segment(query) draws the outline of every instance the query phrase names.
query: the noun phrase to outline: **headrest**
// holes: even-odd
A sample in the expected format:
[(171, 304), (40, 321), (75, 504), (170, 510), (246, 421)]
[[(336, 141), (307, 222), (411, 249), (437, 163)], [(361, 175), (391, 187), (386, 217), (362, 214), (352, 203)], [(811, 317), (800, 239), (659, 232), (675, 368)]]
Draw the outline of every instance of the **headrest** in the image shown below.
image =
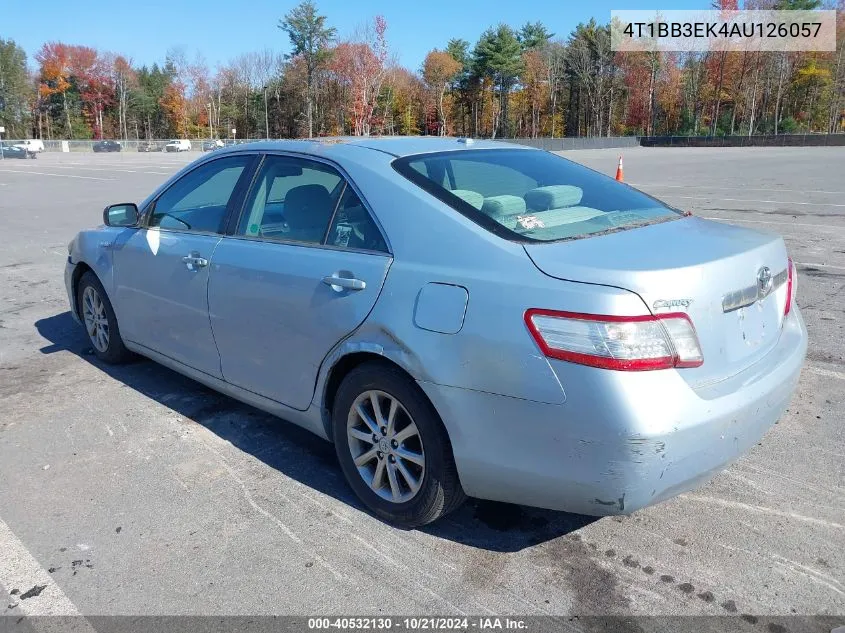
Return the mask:
[(520, 197), (512, 195), (502, 195), (498, 196), (485, 197), (480, 211), (495, 219), (523, 213), (526, 211), (526, 203), (524, 199)]
[(324, 227), (327, 223), (332, 211), (332, 202), (329, 193), (324, 186), (317, 184), (309, 184), (295, 187), (289, 190), (285, 196), (284, 211), (285, 218), (290, 225), (298, 228), (315, 227)]
[(541, 211), (567, 207), (577, 205), (581, 200), (584, 191), (578, 187), (570, 185), (553, 185), (533, 189), (525, 193), (524, 198), (528, 209), (535, 211)]
[(456, 189), (449, 192), (475, 208), (480, 210), (483, 206), (484, 198), (482, 194), (469, 190)]

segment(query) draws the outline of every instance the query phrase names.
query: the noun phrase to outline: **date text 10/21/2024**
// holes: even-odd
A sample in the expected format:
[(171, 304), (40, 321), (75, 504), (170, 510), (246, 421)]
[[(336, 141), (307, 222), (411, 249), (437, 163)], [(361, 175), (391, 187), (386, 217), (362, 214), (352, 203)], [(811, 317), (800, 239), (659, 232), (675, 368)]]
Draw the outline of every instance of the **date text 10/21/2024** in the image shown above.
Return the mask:
[(525, 630), (529, 627), (525, 621), (517, 618), (483, 617), (472, 618), (464, 617), (403, 617), (399, 618), (379, 617), (317, 617), (308, 619), (308, 630), (395, 630), (399, 631), (412, 630)]

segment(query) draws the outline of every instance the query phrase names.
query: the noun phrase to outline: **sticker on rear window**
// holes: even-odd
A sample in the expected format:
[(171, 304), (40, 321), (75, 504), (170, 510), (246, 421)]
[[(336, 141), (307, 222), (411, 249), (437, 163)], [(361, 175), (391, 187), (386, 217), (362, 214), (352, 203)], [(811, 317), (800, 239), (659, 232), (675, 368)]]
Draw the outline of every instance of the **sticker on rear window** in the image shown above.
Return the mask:
[(545, 226), (543, 222), (538, 218), (534, 216), (528, 215), (530, 216), (517, 216), (516, 221), (525, 229), (544, 228)]

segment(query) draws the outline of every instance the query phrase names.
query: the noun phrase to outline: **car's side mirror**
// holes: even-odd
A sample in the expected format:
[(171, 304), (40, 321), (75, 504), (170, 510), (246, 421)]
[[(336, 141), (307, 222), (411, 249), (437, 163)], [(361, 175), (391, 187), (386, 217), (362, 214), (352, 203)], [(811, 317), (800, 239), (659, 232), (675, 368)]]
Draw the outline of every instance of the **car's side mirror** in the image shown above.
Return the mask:
[(136, 204), (132, 203), (121, 203), (107, 206), (103, 212), (103, 218), (104, 222), (107, 226), (122, 227), (130, 227), (138, 225), (139, 215), (139, 211)]

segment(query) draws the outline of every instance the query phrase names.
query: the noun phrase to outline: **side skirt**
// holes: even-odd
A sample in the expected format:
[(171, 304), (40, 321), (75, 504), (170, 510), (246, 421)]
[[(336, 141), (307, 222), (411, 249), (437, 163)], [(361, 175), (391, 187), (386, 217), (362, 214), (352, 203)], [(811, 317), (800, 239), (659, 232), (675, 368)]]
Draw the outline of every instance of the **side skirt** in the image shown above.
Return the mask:
[(227, 382), (185, 365), (153, 350), (129, 341), (124, 341), (125, 346), (130, 350), (139, 354), (225, 395), (306, 429), (324, 439), (329, 440), (324, 428), (320, 411), (312, 403), (306, 411), (300, 411), (231, 384)]

